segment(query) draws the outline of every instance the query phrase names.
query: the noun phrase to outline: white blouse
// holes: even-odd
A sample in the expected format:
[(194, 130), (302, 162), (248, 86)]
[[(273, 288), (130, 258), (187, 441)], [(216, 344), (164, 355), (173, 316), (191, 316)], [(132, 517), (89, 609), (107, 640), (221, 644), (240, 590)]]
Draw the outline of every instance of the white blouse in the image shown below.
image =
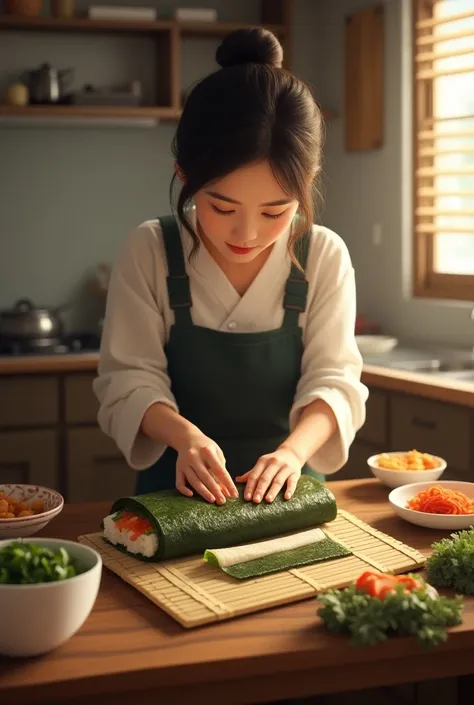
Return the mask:
[[(162, 402), (179, 411), (172, 393), (164, 348), (175, 316), (169, 306), (166, 281), (167, 265), (159, 220), (150, 220), (142, 224), (127, 238), (114, 266), (108, 292), (98, 371), (93, 387), (100, 404), (98, 419), (101, 430), (114, 439), (130, 467), (142, 471), (158, 460), (167, 448), (164, 444), (150, 439), (139, 431), (145, 411), (155, 402)], [(322, 399), (330, 405), (337, 419), (338, 431), (307, 463), (313, 470), (326, 475), (333, 474), (346, 463), (350, 446), (365, 420), (365, 405), (369, 390), (361, 383), (362, 361), (355, 339), (356, 291), (354, 271), (346, 245), (338, 235), (324, 227), (314, 225), (306, 272), (309, 286), (306, 312), (300, 314), (304, 346), (301, 375), (289, 417), (290, 430), (294, 428), (304, 407), (316, 399)], [(245, 294), (241, 297), (202, 244), (191, 263), (186, 259), (192, 245), (189, 234), (181, 229), (192, 298), (192, 316), (194, 324), (229, 333), (265, 331), (280, 327), (283, 320), (283, 295), (291, 264), (287, 251), (288, 232), (277, 240), (267, 261)]]

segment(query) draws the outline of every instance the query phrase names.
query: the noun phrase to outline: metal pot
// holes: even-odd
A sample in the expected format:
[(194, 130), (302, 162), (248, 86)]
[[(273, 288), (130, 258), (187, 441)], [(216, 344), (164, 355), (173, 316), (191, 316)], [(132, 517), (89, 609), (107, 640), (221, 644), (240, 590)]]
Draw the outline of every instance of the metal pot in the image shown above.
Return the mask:
[(58, 103), (65, 99), (67, 95), (67, 91), (74, 78), (74, 70), (71, 68), (59, 70), (44, 62), (39, 68), (24, 72), (22, 79), (28, 86), (31, 102), (35, 104), (53, 104)]
[(0, 337), (15, 341), (47, 343), (59, 340), (63, 333), (63, 327), (58, 308), (37, 307), (28, 299), (21, 299), (10, 309), (0, 310)]

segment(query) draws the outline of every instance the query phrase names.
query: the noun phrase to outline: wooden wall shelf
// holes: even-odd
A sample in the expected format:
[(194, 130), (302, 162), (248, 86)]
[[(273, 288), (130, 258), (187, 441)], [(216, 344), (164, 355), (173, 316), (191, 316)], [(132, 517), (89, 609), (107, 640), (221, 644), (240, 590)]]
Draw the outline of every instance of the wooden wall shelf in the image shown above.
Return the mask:
[[(47, 17), (25, 17), (9, 15), (0, 15), (0, 30), (63, 32), (95, 32), (99, 33), (108, 32), (150, 34), (169, 32), (176, 30), (184, 36), (220, 38), (235, 30), (249, 28), (255, 26), (250, 24), (227, 22), (198, 23), (190, 22), (179, 22), (171, 20), (144, 21), (116, 20), (94, 20), (86, 18), (58, 19)], [(286, 27), (282, 25), (264, 25), (281, 39), (285, 36)]]
[[(92, 119), (127, 120), (132, 126), (134, 121), (144, 121), (165, 122), (178, 120), (181, 114), (181, 109), (164, 106), (141, 106), (137, 107), (119, 106), (91, 106), (69, 105), (31, 105), (23, 107), (0, 105), (0, 122), (28, 121), (34, 124), (35, 120), (43, 122), (49, 118), (57, 122), (58, 120), (85, 121)], [(328, 111), (321, 109), (326, 120), (334, 119), (334, 115)]]
[(75, 119), (88, 118), (102, 118), (133, 119), (165, 121), (178, 120), (181, 110), (170, 107), (148, 106), (150, 107), (106, 106), (53, 105), (31, 105), (23, 107), (0, 105), (0, 118), (30, 118), (33, 122), (36, 117), (40, 119), (49, 118), (71, 118)]
[[(286, 67), (291, 68), (292, 52), (293, 0), (261, 0), (261, 24), (250, 24), (231, 22), (182, 22), (164, 19), (154, 21), (120, 20), (93, 20), (86, 17), (76, 17), (69, 19), (60, 19), (48, 16), (28, 17), (0, 14), (0, 31), (75, 33), (115, 33), (119, 35), (131, 34), (151, 38), (156, 46), (156, 105), (150, 107), (57, 105), (31, 105), (23, 107), (0, 105), (0, 119), (1, 123), (35, 124), (44, 123), (51, 118), (55, 123), (68, 124), (93, 122), (126, 121), (130, 125), (147, 122), (152, 126), (161, 121), (174, 121), (180, 118), (183, 92), (180, 79), (180, 68), (182, 41), (189, 37), (207, 39), (220, 39), (235, 30), (261, 26), (268, 28), (278, 36), (283, 45)], [(323, 116), (329, 121), (333, 116), (322, 108)]]
[(152, 34), (171, 30), (171, 23), (166, 21), (152, 21), (94, 20), (86, 18), (57, 19), (45, 16), (33, 17), (26, 17), (10, 15), (2, 15), (0, 19), (0, 29), (5, 30), (58, 32), (109, 32), (142, 33)]

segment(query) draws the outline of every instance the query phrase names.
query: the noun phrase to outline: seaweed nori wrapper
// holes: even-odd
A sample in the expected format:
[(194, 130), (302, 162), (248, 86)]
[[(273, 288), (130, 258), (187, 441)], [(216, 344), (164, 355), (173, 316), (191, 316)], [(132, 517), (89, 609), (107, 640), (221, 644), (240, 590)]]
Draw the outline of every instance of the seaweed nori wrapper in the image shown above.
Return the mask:
[(204, 558), (210, 564), (221, 569), (227, 574), (239, 580), (243, 580), (314, 564), (320, 562), (353, 555), (350, 549), (326, 536), (324, 539), (300, 547), (287, 550), (228, 566), (221, 566), (212, 551), (206, 551)]
[(285, 500), (281, 492), (272, 503), (263, 502), (256, 504), (243, 498), (245, 485), (239, 486), (239, 498), (227, 500), (224, 505), (212, 504), (198, 496), (186, 497), (176, 490), (167, 490), (131, 497), (123, 497), (116, 500), (111, 507), (110, 514), (122, 509), (150, 519), (158, 537), (158, 551), (150, 558), (134, 554), (138, 558), (148, 561), (160, 561), (189, 555), (204, 554), (205, 549), (217, 549), (303, 530), (334, 520), (338, 514), (335, 497), (325, 484), (308, 475), (302, 475), (291, 500)]

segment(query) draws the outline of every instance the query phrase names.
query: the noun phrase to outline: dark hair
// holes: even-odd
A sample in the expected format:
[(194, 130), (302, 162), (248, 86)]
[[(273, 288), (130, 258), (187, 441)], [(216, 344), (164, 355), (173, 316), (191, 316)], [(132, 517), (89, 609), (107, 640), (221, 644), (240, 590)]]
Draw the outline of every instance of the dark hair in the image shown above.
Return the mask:
[[(288, 246), (291, 258), (298, 265), (294, 249), (297, 241), (313, 224), (313, 195), (320, 166), (322, 135), (322, 117), (308, 86), (283, 67), (283, 51), (278, 39), (268, 30), (257, 28), (239, 30), (228, 35), (217, 49), (216, 60), (222, 68), (206, 77), (195, 86), (187, 97), (172, 145), (173, 154), (185, 180), (180, 190), (175, 209), (179, 220), (194, 239), (191, 256), (197, 251), (200, 241), (186, 214), (187, 205), (201, 188), (241, 167), (267, 159), (279, 184), (286, 193), (299, 201), (298, 222), (290, 234)], [(172, 200), (176, 173), (170, 187)]]

